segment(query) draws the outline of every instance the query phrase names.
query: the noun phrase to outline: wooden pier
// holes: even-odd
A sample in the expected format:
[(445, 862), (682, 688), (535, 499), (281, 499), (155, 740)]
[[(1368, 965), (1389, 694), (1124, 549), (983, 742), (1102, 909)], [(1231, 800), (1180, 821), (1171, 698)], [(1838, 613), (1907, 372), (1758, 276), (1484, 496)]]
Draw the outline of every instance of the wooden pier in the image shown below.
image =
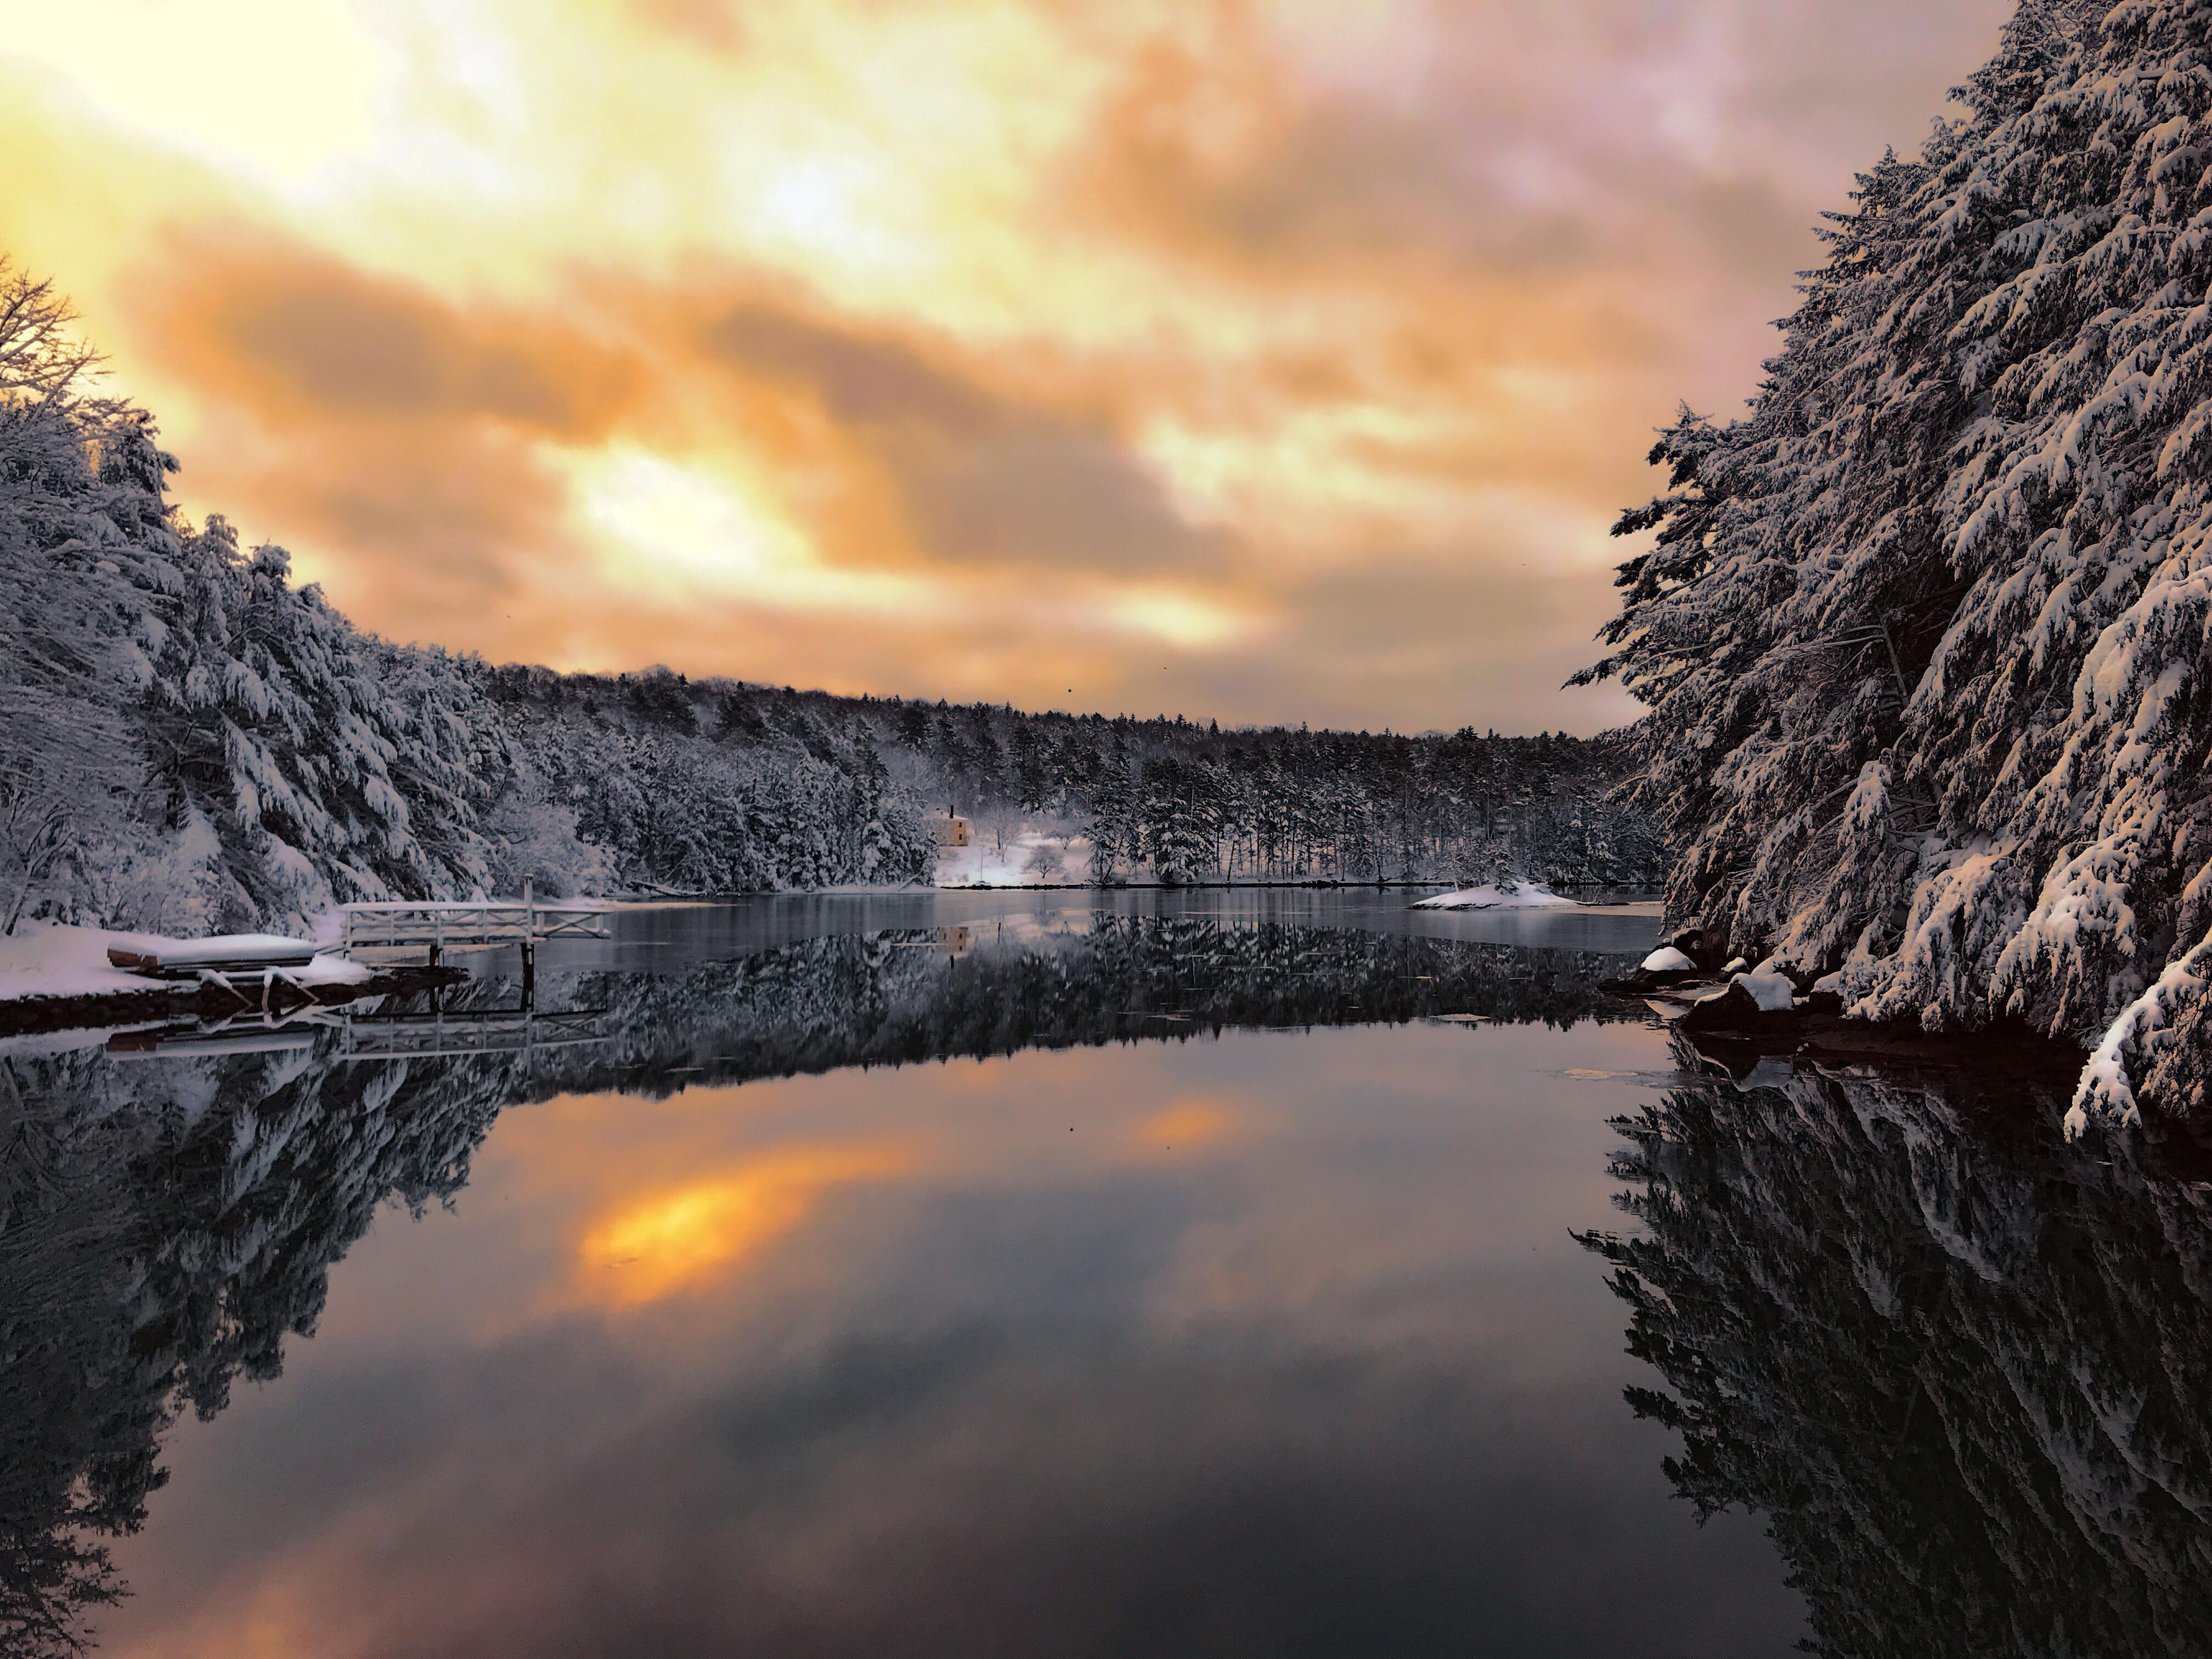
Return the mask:
[(340, 953), (350, 958), (361, 950), (423, 949), (434, 966), (446, 949), (520, 946), (529, 960), (538, 945), (556, 941), (608, 939), (610, 910), (606, 906), (586, 903), (547, 905), (535, 901), (526, 883), (521, 902), (365, 902), (343, 906)]

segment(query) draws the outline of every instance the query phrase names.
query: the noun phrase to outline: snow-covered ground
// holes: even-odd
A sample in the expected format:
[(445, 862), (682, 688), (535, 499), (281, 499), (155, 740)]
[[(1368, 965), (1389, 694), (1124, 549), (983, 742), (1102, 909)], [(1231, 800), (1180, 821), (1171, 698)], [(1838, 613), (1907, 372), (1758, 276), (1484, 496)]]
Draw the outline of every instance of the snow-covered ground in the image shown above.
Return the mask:
[(1082, 838), (1027, 828), (1006, 835), (1003, 841), (991, 830), (979, 825), (973, 842), (966, 847), (949, 847), (939, 850), (934, 879), (938, 887), (1080, 884), (1088, 880), (1090, 843)]
[(1504, 908), (1517, 909), (1573, 907), (1576, 902), (1556, 894), (1537, 884), (1509, 880), (1450, 892), (1416, 902), (1411, 908), (1422, 909), (1455, 910)]
[[(33, 922), (22, 925), (15, 934), (0, 939), (0, 1000), (34, 997), (93, 996), (167, 988), (172, 982), (117, 969), (107, 960), (110, 947), (154, 954), (191, 948), (219, 968), (219, 958), (227, 946), (234, 955), (254, 955), (269, 948), (272, 936), (238, 935), (185, 941), (161, 936)], [(288, 971), (304, 985), (354, 983), (372, 977), (370, 970), (337, 955), (323, 954), (303, 967)]]

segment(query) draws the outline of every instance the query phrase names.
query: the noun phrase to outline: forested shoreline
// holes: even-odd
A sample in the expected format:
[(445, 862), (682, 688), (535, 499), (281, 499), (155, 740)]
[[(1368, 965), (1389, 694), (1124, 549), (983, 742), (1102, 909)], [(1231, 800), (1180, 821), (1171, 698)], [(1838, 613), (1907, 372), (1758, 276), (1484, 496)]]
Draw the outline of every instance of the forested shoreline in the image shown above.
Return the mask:
[(1826, 232), (1831, 257), (1812, 273), (1750, 414), (1723, 424), (1684, 411), (1651, 453), (1670, 475), (1668, 493), (1621, 519), (1618, 532), (1654, 538), (1619, 574), (1624, 602), (1590, 678), (1615, 677), (1648, 705), (1644, 794), (1680, 848), (1668, 890), (1671, 919), (1838, 994), (1850, 1014), (1942, 1031), (2016, 1020), (2092, 1052), (2069, 1126), (2136, 1121), (2139, 1096), (2179, 1113), (2201, 1109), (2212, 1079), (2212, 13), (2174, 0), (2024, 0), (1992, 60), (1957, 92), (1966, 114), (1939, 123), (1918, 158), (1885, 157)]
[[(698, 744), (794, 753), (864, 777), (934, 817), (958, 814), (978, 836), (1015, 824), (1058, 830), (1027, 873), (1040, 882), (1385, 881), (1472, 879), (1510, 873), (1568, 884), (1651, 884), (1664, 866), (1664, 850), (1650, 820), (1612, 799), (1634, 759), (1625, 738), (1506, 737), (1472, 731), (1416, 736), (1199, 725), (1183, 718), (1026, 714), (1006, 706), (832, 696), (652, 671), (631, 676), (560, 675), (545, 669), (505, 667), (483, 671), (487, 696), (544, 752), (547, 734), (611, 746), (618, 761), (653, 753), (665, 764)], [(683, 846), (684, 823), (708, 807), (610, 798), (586, 766), (575, 767), (580, 823), (586, 833), (611, 842), (673, 810), (665, 850), (654, 861), (673, 884), (704, 891), (775, 884), (732, 880), (709, 848)], [(1081, 843), (1078, 860), (1055, 856), (1054, 842)]]
[(1633, 760), (1622, 740), (1288, 732), (838, 696), (675, 674), (565, 675), (382, 640), (351, 624), (315, 586), (294, 586), (283, 548), (246, 545), (225, 518), (190, 524), (166, 495), (176, 467), (147, 411), (97, 390), (97, 362), (52, 286), (0, 264), (0, 580), (11, 600), (0, 623), (0, 682), (12, 717), (0, 729), (0, 932), (33, 918), (177, 933), (298, 924), (345, 901), (515, 893), (526, 876), (550, 895), (704, 895), (927, 883), (937, 867), (939, 825), (957, 812), (1004, 844), (1011, 826), (1029, 862), (1014, 874), (1043, 881), (1476, 879), (1499, 873), (1603, 883), (1656, 881), (1664, 857), (1650, 822), (1610, 798)]

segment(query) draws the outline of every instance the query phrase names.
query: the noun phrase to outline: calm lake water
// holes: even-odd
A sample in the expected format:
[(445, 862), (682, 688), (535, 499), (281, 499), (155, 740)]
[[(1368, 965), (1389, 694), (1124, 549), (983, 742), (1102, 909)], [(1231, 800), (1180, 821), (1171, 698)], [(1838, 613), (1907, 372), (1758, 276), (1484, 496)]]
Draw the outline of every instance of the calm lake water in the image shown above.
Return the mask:
[[(541, 955), (526, 1051), (512, 964), (490, 957), (431, 1020), (358, 1020), (297, 1046), (225, 1055), (21, 1047), (4, 1055), (18, 1132), (0, 1255), (0, 1601), (19, 1652), (56, 1650), (31, 1624), (83, 1618), (105, 1653), (147, 1656), (1781, 1655), (1809, 1635), (1835, 1653), (2197, 1653), (2210, 1627), (2212, 1191), (2142, 1157), (2066, 1152), (2045, 1131), (2055, 1102), (1980, 1102), (1954, 1085), (1713, 1066), (1592, 987), (1650, 946), (1650, 914), (1414, 915), (1396, 894), (825, 897), (627, 913), (615, 940)], [(68, 1523), (131, 1521), (143, 1528), (106, 1542)]]

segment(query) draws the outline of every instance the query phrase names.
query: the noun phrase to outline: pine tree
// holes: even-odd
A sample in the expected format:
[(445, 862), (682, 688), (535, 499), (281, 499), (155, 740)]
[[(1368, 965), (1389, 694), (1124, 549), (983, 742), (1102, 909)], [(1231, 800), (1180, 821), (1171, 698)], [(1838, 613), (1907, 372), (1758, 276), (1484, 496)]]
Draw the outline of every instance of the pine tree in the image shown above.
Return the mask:
[(1103, 884), (1117, 878), (1123, 866), (1139, 855), (1137, 843), (1136, 784), (1127, 749), (1117, 735), (1105, 753), (1097, 782), (1093, 787), (1089, 835), (1091, 844), (1090, 877), (1094, 884)]
[(2030, 0), (2006, 27), (1996, 57), (1960, 91), (1966, 118), (1937, 128), (1917, 161), (1888, 159), (1861, 180), (1748, 416), (1722, 427), (1684, 414), (1652, 453), (1669, 471), (1669, 493), (1620, 520), (1621, 532), (1655, 531), (1651, 550), (1620, 568), (1624, 603), (1601, 665), (1649, 704), (1650, 792), (1682, 848), (1669, 884), (1670, 909), (1812, 974), (1833, 970), (1852, 1013), (1946, 1029), (2009, 1017), (2098, 1048), (2073, 1122), (2135, 1115), (2132, 1074), (2156, 1063), (2173, 1099), (2206, 1062), (2194, 1029), (2212, 922), (2212, 813), (2201, 778), (2212, 735), (2212, 688), (2200, 665), (2212, 611), (2212, 504), (2204, 463), (2212, 431), (2211, 17), (2176, 0)]

